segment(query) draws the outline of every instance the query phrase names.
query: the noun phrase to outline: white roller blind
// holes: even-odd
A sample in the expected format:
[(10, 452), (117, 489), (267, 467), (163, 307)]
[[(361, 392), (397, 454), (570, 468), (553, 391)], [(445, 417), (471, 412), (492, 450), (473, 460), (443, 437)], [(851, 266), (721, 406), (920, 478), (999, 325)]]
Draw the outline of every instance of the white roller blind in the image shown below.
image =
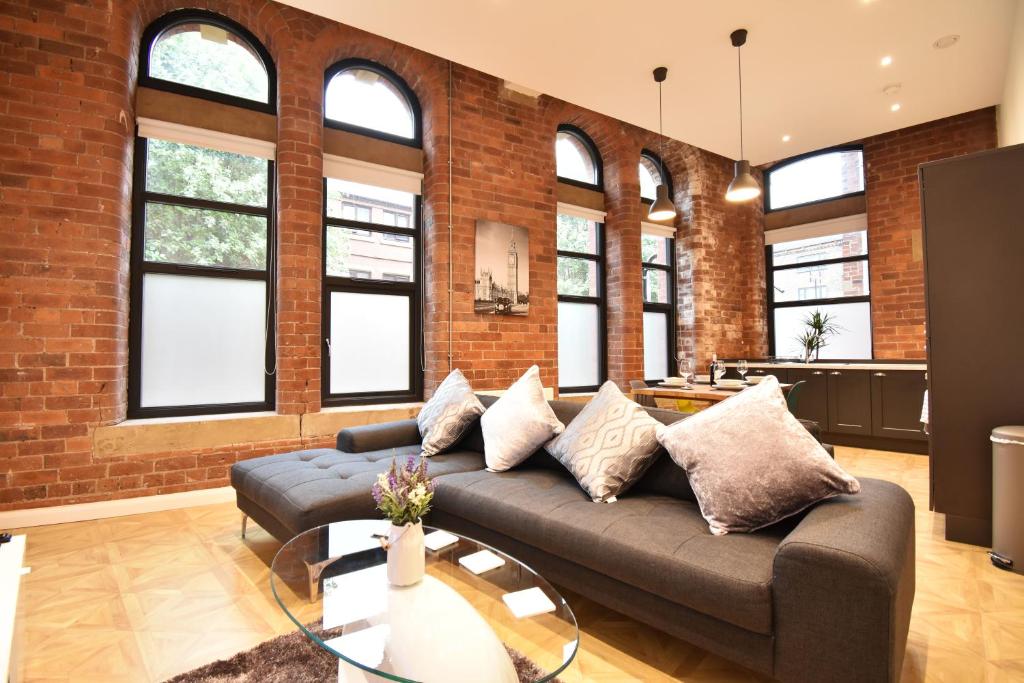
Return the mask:
[(642, 234), (650, 235), (658, 237), (669, 238), (676, 238), (676, 231), (674, 227), (645, 221), (641, 221), (641, 230)]
[(375, 164), (369, 162), (333, 155), (325, 154), (323, 158), (323, 173), (325, 177), (351, 181), (367, 185), (376, 186), (418, 195), (422, 194), (422, 186), (423, 174), (418, 172)]
[(607, 212), (565, 203), (563, 202), (557, 202), (557, 212), (561, 214), (581, 217), (585, 219), (603, 223), (605, 220)]
[(866, 214), (863, 213), (842, 217), (765, 231), (765, 245), (771, 245), (785, 242), (859, 231), (867, 229), (867, 223)]
[(200, 128), (143, 117), (137, 117), (138, 136), (145, 138), (152, 138), (209, 148), (221, 151), (256, 157), (274, 161), (276, 154), (276, 143)]

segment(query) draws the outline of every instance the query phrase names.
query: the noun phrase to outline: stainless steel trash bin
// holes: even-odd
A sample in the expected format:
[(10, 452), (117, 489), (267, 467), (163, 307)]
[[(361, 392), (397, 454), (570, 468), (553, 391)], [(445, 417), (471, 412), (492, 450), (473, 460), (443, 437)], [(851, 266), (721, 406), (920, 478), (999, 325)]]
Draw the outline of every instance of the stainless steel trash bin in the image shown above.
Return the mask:
[(993, 457), (993, 546), (989, 556), (995, 566), (1018, 573), (1024, 574), (1024, 493), (1024, 426), (1003, 426), (992, 430), (991, 437)]

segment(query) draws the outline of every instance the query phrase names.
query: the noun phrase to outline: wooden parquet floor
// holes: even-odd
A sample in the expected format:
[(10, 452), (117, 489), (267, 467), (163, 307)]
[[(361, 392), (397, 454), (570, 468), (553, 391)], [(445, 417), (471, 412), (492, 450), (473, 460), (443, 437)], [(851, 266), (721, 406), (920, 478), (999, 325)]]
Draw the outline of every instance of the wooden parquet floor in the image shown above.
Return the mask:
[[(23, 654), (19, 667), (23, 680), (44, 682), (157, 681), (245, 649), (295, 628), (277, 606), (269, 588), (269, 564), (279, 544), (254, 524), (245, 542), (238, 538), (238, 514), (233, 505), (225, 504), (127, 517), (28, 529), (27, 561), (33, 570), (25, 579), (19, 618)], [(902, 681), (954, 683), (1024, 681), (1024, 577), (993, 569), (983, 549), (944, 541), (942, 516), (927, 511), (928, 470), (925, 457), (839, 447), (837, 459), (855, 475), (887, 479), (905, 486), (917, 503), (917, 591)], [(572, 593), (565, 594), (581, 626), (581, 652), (564, 679), (568, 681), (681, 681), (694, 682), (761, 681), (765, 679), (684, 642), (657, 631)]]

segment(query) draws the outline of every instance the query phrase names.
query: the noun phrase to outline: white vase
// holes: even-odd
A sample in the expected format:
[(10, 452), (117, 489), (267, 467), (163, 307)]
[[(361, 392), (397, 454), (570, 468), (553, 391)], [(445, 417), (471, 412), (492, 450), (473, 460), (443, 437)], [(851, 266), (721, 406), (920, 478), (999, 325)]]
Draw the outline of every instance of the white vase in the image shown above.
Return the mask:
[(390, 584), (397, 586), (410, 586), (422, 580), (425, 570), (425, 556), (424, 535), (421, 521), (400, 526), (391, 525), (389, 535), (389, 544), (387, 554), (387, 575)]

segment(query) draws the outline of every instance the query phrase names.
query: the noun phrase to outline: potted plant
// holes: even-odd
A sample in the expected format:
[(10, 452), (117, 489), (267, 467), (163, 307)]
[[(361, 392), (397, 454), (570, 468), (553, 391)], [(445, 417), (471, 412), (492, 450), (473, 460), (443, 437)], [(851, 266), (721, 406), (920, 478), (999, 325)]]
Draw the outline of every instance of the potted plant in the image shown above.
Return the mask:
[(425, 565), (424, 535), (422, 525), (422, 517), (429, 511), (434, 491), (434, 483), (427, 475), (427, 459), (421, 458), (418, 466), (414, 457), (409, 457), (403, 466), (399, 466), (396, 458), (388, 471), (380, 474), (372, 489), (372, 494), (379, 510), (390, 520), (391, 526), (386, 546), (387, 552), (387, 572), (389, 583), (398, 586), (407, 586), (419, 582), (424, 575)]
[(827, 345), (829, 337), (838, 333), (840, 327), (834, 323), (835, 316), (816, 310), (804, 318), (803, 323), (806, 328), (796, 339), (804, 351), (804, 362), (809, 363), (812, 359), (817, 360), (821, 348)]

